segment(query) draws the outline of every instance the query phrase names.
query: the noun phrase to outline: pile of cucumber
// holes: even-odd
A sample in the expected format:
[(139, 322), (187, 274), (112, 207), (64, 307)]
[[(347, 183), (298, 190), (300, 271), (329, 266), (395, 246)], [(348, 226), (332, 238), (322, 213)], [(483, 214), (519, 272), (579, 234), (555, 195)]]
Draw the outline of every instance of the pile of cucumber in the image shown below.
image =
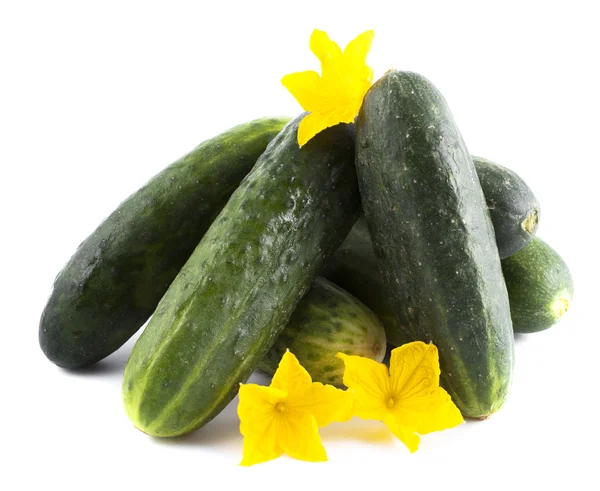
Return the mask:
[(203, 426), (224, 408), (255, 369), (273, 374), (285, 349), (292, 351), (316, 381), (341, 385), (343, 366), (335, 356), (338, 351), (383, 361), (387, 349), (413, 340), (432, 341), (439, 349), (443, 384), (465, 417), (486, 418), (503, 404), (512, 380), (514, 332), (538, 332), (555, 324), (567, 310), (574, 289), (569, 270), (559, 255), (535, 235), (540, 214), (539, 204), (528, 186), (513, 171), (469, 154), (443, 97), (429, 81), (416, 73), (389, 71), (369, 89), (355, 125), (339, 124), (318, 134), (300, 149), (297, 142), (298, 126), (304, 114), (293, 120), (268, 118), (243, 124), (207, 141), (171, 165), (126, 200), (81, 245), (57, 277), (40, 322), (40, 344), (48, 359), (63, 368), (74, 369), (96, 363), (120, 347), (152, 316), (129, 358), (123, 378), (123, 400), (128, 415), (137, 428), (153, 436), (178, 436)]

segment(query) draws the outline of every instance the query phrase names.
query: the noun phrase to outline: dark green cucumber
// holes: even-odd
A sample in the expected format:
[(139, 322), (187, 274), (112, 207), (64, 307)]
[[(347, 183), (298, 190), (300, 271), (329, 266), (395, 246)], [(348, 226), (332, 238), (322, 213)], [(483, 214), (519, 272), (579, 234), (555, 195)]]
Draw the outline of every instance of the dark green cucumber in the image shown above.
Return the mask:
[(274, 374), (284, 353), (289, 349), (311, 376), (313, 381), (339, 386), (343, 386), (344, 363), (336, 357), (337, 352), (366, 357), (381, 363), (386, 351), (386, 338), (384, 328), (375, 314), (356, 298), (326, 279), (319, 277), (297, 306), (288, 323), (264, 358), (259, 362), (258, 369), (270, 375)]
[[(490, 161), (479, 157), (473, 157), (476, 171), (487, 203), (495, 233), (496, 241), (501, 258), (511, 254), (525, 246), (535, 233), (540, 208), (532, 191), (522, 179), (514, 172)], [(398, 328), (393, 312), (386, 297), (387, 292), (378, 268), (378, 264), (364, 217), (360, 217), (348, 236), (329, 261), (322, 274), (355, 296), (376, 313), (384, 325), (388, 342), (395, 347), (408, 342), (402, 330)]]
[(479, 157), (473, 157), (473, 159), (479, 180), (484, 193), (487, 205), (494, 228), (497, 246), (501, 259), (508, 257), (525, 247), (535, 234), (539, 223), (540, 207), (532, 191), (523, 180), (514, 172), (490, 161)]
[(556, 251), (539, 238), (534, 238), (527, 246), (514, 255), (502, 261), (502, 267), (505, 278), (509, 296), (514, 332), (529, 333), (545, 330), (558, 322), (567, 311), (573, 296), (573, 281), (569, 270), (565, 262)]
[(432, 341), (440, 350), (441, 382), (466, 417), (485, 418), (500, 408), (506, 397), (513, 373), (514, 344), (507, 291), (503, 279), (493, 228), (473, 163), (444, 98), (428, 80), (415, 73), (388, 71), (366, 94), (357, 122), (357, 171), (363, 207), (391, 306), (409, 340)]
[(167, 291), (150, 322), (135, 345), (126, 367), (123, 382), (123, 397), (127, 414), (138, 429), (155, 436), (175, 436), (189, 432), (205, 424), (220, 412), (236, 394), (240, 383), (244, 383), (271, 346), (322, 267), (325, 260), (340, 244), (357, 218), (360, 201), (354, 164), (354, 125), (338, 125), (325, 130), (300, 149), (297, 142), (297, 131), (302, 115), (287, 125), (270, 144), (218, 216)]
[(243, 178), (251, 169), (268, 144), (290, 119), (264, 118), (240, 125), (203, 143), (164, 170), (126, 200), (83, 242), (55, 280), (53, 290), (41, 318), (39, 329), (39, 339), (42, 350), (53, 363), (65, 368), (78, 368), (97, 362), (123, 345), (149, 318), (159, 301), (214, 219)]

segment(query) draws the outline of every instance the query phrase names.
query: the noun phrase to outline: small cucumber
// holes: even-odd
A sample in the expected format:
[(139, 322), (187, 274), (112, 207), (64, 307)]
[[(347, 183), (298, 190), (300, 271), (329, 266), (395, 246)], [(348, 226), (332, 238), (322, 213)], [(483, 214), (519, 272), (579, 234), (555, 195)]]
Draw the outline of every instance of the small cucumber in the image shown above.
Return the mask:
[(540, 214), (540, 206), (532, 191), (523, 180), (513, 171), (480, 157), (473, 157), (473, 160), (494, 228), (497, 246), (501, 260), (508, 257), (525, 247), (535, 234), (538, 226)]
[(485, 418), (499, 409), (505, 401), (512, 378), (514, 359), (514, 344), (508, 296), (504, 282), (492, 223), (472, 160), (443, 96), (428, 80), (416, 73), (389, 71), (370, 88), (366, 95), (357, 120), (357, 170), (362, 204), (390, 303), (399, 324), (410, 340), (431, 341), (439, 348), (442, 383), (465, 417)]
[(264, 118), (237, 126), (203, 143), (165, 169), (125, 201), (82, 243), (55, 280), (52, 292), (40, 319), (39, 340), (41, 348), (49, 360), (63, 368), (79, 368), (95, 363), (118, 349), (146, 322), (171, 283), (229, 197), (271, 141), (290, 119)]
[(370, 358), (378, 362), (383, 360), (386, 349), (386, 340), (384, 328), (375, 314), (356, 298), (324, 278), (317, 278), (309, 291), (301, 301), (292, 315), (288, 323), (258, 367), (262, 371), (270, 375), (274, 374), (284, 353), (288, 349), (296, 356), (301, 364), (308, 372), (314, 381), (339, 386), (343, 385), (344, 366), (342, 361), (335, 356), (338, 352)]
[(153, 436), (177, 436), (199, 428), (219, 413), (237, 393), (239, 384), (245, 382), (269, 349), (321, 269), (325, 260), (340, 245), (358, 216), (359, 198), (355, 167), (355, 125), (336, 125), (320, 133), (300, 149), (297, 142), (297, 129), (303, 115), (288, 124), (270, 144), (224, 207), (167, 291), (150, 322), (135, 345), (125, 369), (123, 381), (123, 397), (127, 414), (137, 428)]
[(566, 264), (559, 254), (541, 239), (536, 237), (524, 248), (514, 255), (502, 261), (502, 267), (508, 291), (514, 330), (519, 333), (531, 333), (545, 330), (558, 322), (567, 311), (571, 302), (574, 290), (572, 277)]

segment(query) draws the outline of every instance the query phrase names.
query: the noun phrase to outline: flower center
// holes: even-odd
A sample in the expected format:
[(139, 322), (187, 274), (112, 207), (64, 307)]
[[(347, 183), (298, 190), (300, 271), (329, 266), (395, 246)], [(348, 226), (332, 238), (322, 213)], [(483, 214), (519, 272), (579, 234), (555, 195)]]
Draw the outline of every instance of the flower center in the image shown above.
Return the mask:
[(275, 407), (278, 411), (283, 412), (286, 410), (286, 407), (284, 403), (282, 402), (278, 402), (275, 406)]
[(393, 408), (396, 402), (394, 398), (390, 397), (387, 402), (387, 407), (389, 408)]

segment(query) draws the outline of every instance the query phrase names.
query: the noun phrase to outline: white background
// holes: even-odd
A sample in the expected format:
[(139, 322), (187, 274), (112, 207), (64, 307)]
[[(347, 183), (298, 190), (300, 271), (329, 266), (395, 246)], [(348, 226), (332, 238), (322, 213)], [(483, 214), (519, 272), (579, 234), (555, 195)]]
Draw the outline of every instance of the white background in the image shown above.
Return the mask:
[[(600, 100), (598, 2), (460, 2), (396, 1), (385, 3), (281, 1), (273, 5), (255, 0), (246, 2), (165, 2), (162, 7), (150, 2), (0, 2), (0, 141), (1, 381), (0, 488), (5, 489), (362, 489), (554, 489), (598, 489), (598, 282), (598, 225)], [(288, 72), (319, 68), (307, 45), (312, 28), (324, 29), (342, 45), (364, 30), (374, 27), (376, 35), (369, 60), (379, 76), (390, 67), (420, 72), (432, 80), (445, 95), (471, 152), (513, 168), (531, 185), (543, 207), (539, 235), (553, 245), (570, 264), (576, 285), (575, 302), (563, 322), (548, 331), (516, 339), (516, 372), (511, 395), (503, 409), (488, 420), (423, 437), (420, 450), (412, 455), (377, 423), (359, 421), (328, 427), (321, 432), (330, 460), (318, 465), (283, 458), (250, 468), (238, 467), (242, 444), (234, 401), (215, 421), (186, 438), (158, 441), (132, 428), (121, 406), (120, 380), (133, 340), (99, 365), (79, 373), (67, 373), (46, 361), (37, 344), (38, 321), (54, 278), (81, 241), (125, 198), (161, 169), (205, 139), (245, 120), (268, 115), (295, 115), (301, 110), (279, 81)]]

